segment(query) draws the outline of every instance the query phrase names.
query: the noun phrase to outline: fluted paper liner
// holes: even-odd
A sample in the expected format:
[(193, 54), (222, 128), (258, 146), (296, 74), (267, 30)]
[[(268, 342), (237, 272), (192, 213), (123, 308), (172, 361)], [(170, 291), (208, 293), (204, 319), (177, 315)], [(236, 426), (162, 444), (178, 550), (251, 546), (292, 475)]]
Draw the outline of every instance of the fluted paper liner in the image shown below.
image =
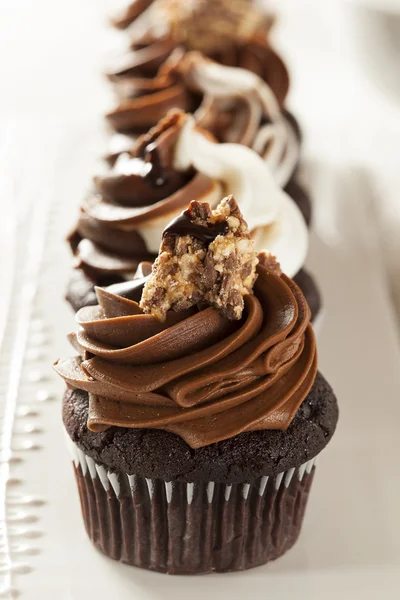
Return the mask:
[(210, 481), (197, 483), (171, 482), (118, 472), (112, 472), (83, 453), (67, 435), (79, 491), (84, 522), (89, 537), (98, 549), (113, 559), (139, 567), (172, 574), (194, 574), (243, 570), (264, 564), (281, 556), (295, 543), (300, 532), (309, 492), (314, 475), (316, 458), (273, 477), (261, 477), (249, 483), (227, 485)]

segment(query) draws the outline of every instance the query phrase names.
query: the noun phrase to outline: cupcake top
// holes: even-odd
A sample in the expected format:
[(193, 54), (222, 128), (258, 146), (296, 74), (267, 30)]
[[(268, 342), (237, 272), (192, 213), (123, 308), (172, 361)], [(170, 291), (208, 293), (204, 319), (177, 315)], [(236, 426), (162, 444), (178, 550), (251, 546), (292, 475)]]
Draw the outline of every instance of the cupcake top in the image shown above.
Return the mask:
[(255, 271), (258, 261), (248, 227), (242, 216), (234, 198), (230, 196), (222, 201), (214, 211), (204, 202), (192, 201), (188, 210), (174, 220), (164, 231), (159, 254), (153, 266), (151, 278), (145, 283), (140, 308), (164, 322), (169, 310), (181, 311), (204, 302), (217, 309), (229, 319), (237, 320), (241, 319), (244, 306), (244, 296), (251, 293), (256, 277)]
[(213, 208), (224, 193), (235, 195), (240, 208), (248, 217), (248, 223), (258, 250), (267, 249), (279, 258), (284, 272), (293, 277), (300, 269), (306, 256), (308, 241), (307, 227), (300, 211), (293, 200), (279, 188), (266, 164), (254, 151), (238, 144), (220, 144), (208, 134), (197, 127), (194, 118), (179, 111), (173, 111), (153, 129), (139, 139), (130, 152), (120, 154), (108, 172), (94, 179), (94, 190), (83, 202), (78, 223), (70, 238), (77, 260), (77, 265), (98, 280), (99, 276), (117, 274), (130, 278), (142, 260), (153, 260), (158, 250), (162, 231), (171, 219), (179, 215), (192, 199), (207, 201)]
[(312, 386), (317, 373), (315, 341), (310, 322), (310, 312), (302, 293), (292, 281), (280, 272), (279, 266), (271, 255), (263, 254), (257, 257), (245, 223), (234, 199), (226, 198), (214, 211), (196, 202), (166, 230), (155, 267), (149, 275), (146, 265), (133, 282), (97, 290), (99, 305), (82, 309), (76, 314), (80, 329), (70, 339), (81, 356), (56, 363), (55, 368), (70, 386), (89, 393), (88, 428), (99, 432), (111, 427), (162, 429), (177, 434), (192, 448), (199, 448), (250, 431), (287, 429)]
[(287, 70), (283, 62), (270, 46), (267, 37), (272, 21), (271, 17), (258, 8), (255, 3), (248, 0), (214, 0), (210, 2), (203, 0), (155, 0), (151, 2), (136, 2), (131, 11), (132, 24), (129, 30), (131, 41), (131, 48), (129, 52), (115, 60), (106, 73), (115, 82), (132, 79), (133, 84), (137, 82), (136, 95), (141, 95), (146, 87), (146, 81), (155, 77), (157, 72), (177, 47), (185, 51), (196, 50), (224, 65), (241, 67), (257, 74), (271, 85), (278, 99), (279, 103), (283, 104), (289, 85)]
[(126, 81), (117, 85), (120, 97), (118, 107), (107, 115), (109, 120), (116, 129), (122, 131), (134, 129), (138, 126), (153, 124), (162, 112), (171, 107), (180, 108), (192, 112), (198, 125), (211, 132), (219, 141), (238, 143), (251, 147), (263, 157), (281, 186), (285, 186), (294, 172), (298, 162), (300, 149), (299, 132), (296, 123), (281, 108), (271, 87), (258, 76), (245, 69), (223, 66), (205, 57), (199, 52), (184, 52), (177, 50), (146, 88), (142, 82), (142, 94), (138, 96), (138, 79)]
[(199, 101), (192, 93), (181, 74), (177, 69), (185, 55), (185, 51), (179, 48), (175, 49), (168, 48), (168, 51), (153, 76), (134, 72), (127, 77), (119, 75), (118, 71), (123, 72), (125, 63), (131, 64), (131, 56), (123, 57), (117, 66), (116, 74), (109, 73), (109, 77), (113, 81), (117, 99), (117, 105), (105, 115), (109, 123), (116, 131), (131, 136), (124, 141), (130, 141), (154, 125), (172, 109), (180, 109), (190, 112), (195, 111)]

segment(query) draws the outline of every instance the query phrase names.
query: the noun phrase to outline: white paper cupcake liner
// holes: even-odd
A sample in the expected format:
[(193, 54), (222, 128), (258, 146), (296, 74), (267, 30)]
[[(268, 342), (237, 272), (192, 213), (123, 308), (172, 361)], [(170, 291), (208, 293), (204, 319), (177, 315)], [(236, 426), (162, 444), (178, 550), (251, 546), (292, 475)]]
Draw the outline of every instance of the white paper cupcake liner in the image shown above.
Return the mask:
[(135, 566), (173, 574), (189, 574), (243, 570), (263, 564), (280, 556), (294, 544), (299, 534), (316, 464), (316, 457), (297, 467), (270, 477), (261, 477), (251, 482), (229, 484), (207, 481), (190, 483), (147, 478), (122, 472), (112, 472), (83, 453), (67, 436), (79, 490), (85, 527), (90, 538), (99, 549), (112, 558)]

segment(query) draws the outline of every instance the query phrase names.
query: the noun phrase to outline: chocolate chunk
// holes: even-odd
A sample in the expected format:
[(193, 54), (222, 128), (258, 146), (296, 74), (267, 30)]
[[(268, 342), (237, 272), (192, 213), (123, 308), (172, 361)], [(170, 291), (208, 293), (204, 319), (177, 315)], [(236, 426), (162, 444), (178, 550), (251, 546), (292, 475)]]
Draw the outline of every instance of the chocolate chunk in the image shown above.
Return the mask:
[(236, 320), (241, 318), (244, 305), (243, 296), (251, 292), (256, 276), (255, 271), (258, 261), (247, 225), (242, 216), (233, 196), (223, 200), (213, 212), (207, 203), (194, 201), (190, 205), (188, 209), (165, 229), (159, 255), (154, 265), (151, 277), (146, 283), (140, 304), (143, 310), (161, 320), (165, 320), (167, 310), (179, 311), (199, 303), (214, 307), (220, 311), (229, 319)]

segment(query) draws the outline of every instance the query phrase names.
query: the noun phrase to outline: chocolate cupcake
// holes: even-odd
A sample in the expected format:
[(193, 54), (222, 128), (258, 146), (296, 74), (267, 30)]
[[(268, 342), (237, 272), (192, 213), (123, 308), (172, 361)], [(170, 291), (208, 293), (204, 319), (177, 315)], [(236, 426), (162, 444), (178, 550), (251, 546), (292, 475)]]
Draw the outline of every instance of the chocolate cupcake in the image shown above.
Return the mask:
[(140, 262), (155, 260), (164, 227), (187, 206), (192, 199), (208, 202), (214, 207), (223, 193), (234, 193), (240, 206), (247, 216), (258, 250), (267, 250), (277, 255), (286, 274), (293, 277), (301, 271), (307, 251), (308, 235), (306, 223), (300, 208), (296, 204), (296, 194), (293, 200), (279, 188), (265, 162), (253, 151), (239, 144), (219, 144), (198, 128), (193, 118), (179, 111), (173, 111), (152, 130), (140, 138), (129, 153), (121, 153), (107, 173), (94, 179), (95, 190), (83, 201), (78, 222), (69, 239), (76, 258), (76, 268), (69, 285), (67, 297), (75, 310), (95, 302), (94, 285), (104, 286), (131, 278)]
[(257, 258), (248, 229), (233, 198), (227, 198), (213, 212), (206, 203), (192, 202), (189, 209), (166, 229), (159, 255), (150, 274), (146, 270), (122, 288), (97, 289), (99, 305), (82, 309), (76, 317), (81, 329), (70, 337), (80, 356), (56, 363), (55, 368), (69, 385), (63, 399), (63, 419), (72, 455), (86, 530), (94, 545), (110, 557), (135, 566), (176, 575), (244, 570), (278, 558), (294, 544), (300, 531), (317, 459), (335, 431), (338, 415), (336, 396), (317, 369), (315, 341), (308, 306), (298, 286), (281, 272), (275, 258), (264, 253)]

